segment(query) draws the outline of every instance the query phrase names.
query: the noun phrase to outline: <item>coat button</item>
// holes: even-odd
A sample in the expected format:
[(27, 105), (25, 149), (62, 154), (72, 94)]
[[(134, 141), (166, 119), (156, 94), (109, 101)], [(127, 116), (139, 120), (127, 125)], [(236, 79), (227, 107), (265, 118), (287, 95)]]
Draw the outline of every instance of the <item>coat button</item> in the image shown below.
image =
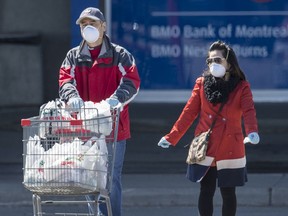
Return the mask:
[(212, 117), (212, 115), (209, 115), (210, 120)]
[(226, 121), (226, 118), (222, 118), (223, 121)]
[(229, 154), (230, 155), (234, 154), (230, 151)]

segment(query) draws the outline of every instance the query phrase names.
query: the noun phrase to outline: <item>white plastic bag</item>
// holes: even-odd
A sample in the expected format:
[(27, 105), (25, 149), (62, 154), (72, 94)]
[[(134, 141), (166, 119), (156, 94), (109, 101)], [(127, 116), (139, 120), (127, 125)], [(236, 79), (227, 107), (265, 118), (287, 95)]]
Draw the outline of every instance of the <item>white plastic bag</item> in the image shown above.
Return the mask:
[(81, 162), (83, 159), (82, 155), (85, 153), (81, 151), (83, 142), (77, 138), (73, 142), (69, 143), (69, 142), (61, 144), (56, 144), (50, 149), (46, 153), (45, 161), (44, 170), (43, 176), (46, 181), (63, 182), (72, 182), (70, 181), (78, 182), (80, 181), (80, 177), (75, 170), (79, 170), (81, 167)]
[(44, 163), (42, 160), (42, 157), (44, 153), (44, 149), (41, 145), (39, 136), (35, 135), (34, 137), (29, 137), (26, 147), (25, 169), (24, 178), (24, 182), (34, 183), (35, 182), (42, 182), (44, 181), (42, 173), (43, 169)]
[(70, 182), (78, 183), (83, 187), (91, 189), (105, 189), (107, 184), (108, 164), (108, 151), (104, 134), (98, 138), (94, 136), (85, 143), (76, 137), (73, 141), (60, 144), (56, 143), (51, 148), (45, 151), (41, 144), (39, 136), (30, 137), (27, 143), (27, 150), (24, 181), (27, 183), (47, 183), (51, 182), (58, 183), (72, 183)]
[(40, 137), (44, 137), (48, 134), (52, 134), (62, 130), (65, 129), (69, 128), (70, 124), (69, 120), (68, 122), (64, 121), (73, 119), (70, 114), (69, 112), (64, 109), (64, 103), (60, 101), (49, 101), (49, 102), (41, 106), (40, 111), (40, 120), (44, 121), (39, 125), (40, 129), (40, 134), (39, 132)]
[(107, 183), (108, 161), (108, 152), (104, 136), (102, 136), (98, 139), (94, 137), (89, 140), (86, 144), (87, 145), (91, 145), (91, 146), (87, 152), (85, 153), (83, 163), (82, 161), (84, 171), (83, 174), (82, 178), (82, 182), (88, 185), (95, 187), (97, 187), (97, 189), (105, 189)]
[(105, 101), (104, 100), (99, 103), (94, 103), (90, 101), (84, 103), (84, 109), (81, 109), (77, 116), (78, 119), (84, 119), (84, 128), (87, 130), (108, 136), (112, 131), (112, 121), (110, 109), (110, 105)]
[(44, 150), (41, 145), (40, 142), (40, 137), (36, 135), (33, 137), (29, 137), (26, 147), (26, 155), (25, 168), (32, 168), (34, 161), (38, 160), (44, 152)]

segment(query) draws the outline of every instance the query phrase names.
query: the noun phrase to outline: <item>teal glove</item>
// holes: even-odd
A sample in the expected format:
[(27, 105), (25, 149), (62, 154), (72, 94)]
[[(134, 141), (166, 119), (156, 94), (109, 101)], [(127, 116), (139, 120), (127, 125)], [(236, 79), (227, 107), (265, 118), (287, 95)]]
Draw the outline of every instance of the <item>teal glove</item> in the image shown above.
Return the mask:
[(72, 97), (74, 98), (70, 98), (67, 103), (68, 108), (72, 109), (74, 111), (79, 111), (82, 106), (83, 108), (84, 104), (83, 100), (79, 97)]
[(117, 98), (111, 97), (109, 99), (108, 97), (105, 101), (112, 107), (110, 108), (119, 108), (121, 112), (123, 109), (123, 105)]
[(244, 144), (250, 143), (251, 144), (258, 144), (260, 140), (259, 136), (257, 132), (251, 132), (253, 133), (249, 133), (247, 137), (245, 137), (243, 143), (244, 141)]
[(113, 108), (115, 107), (120, 103), (118, 99), (116, 98), (110, 97), (112, 98), (108, 98), (107, 97), (106, 102), (110, 104), (109, 105)]
[(160, 141), (158, 142), (158, 146), (162, 147), (163, 148), (170, 148), (168, 147), (172, 144), (166, 140), (165, 137), (162, 137)]

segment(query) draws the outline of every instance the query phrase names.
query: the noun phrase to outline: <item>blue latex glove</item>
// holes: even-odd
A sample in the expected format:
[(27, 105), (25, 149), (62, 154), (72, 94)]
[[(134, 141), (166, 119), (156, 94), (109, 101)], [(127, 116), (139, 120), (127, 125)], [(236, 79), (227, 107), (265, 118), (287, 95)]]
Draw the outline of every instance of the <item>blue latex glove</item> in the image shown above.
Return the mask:
[(250, 143), (251, 144), (258, 144), (260, 140), (260, 138), (257, 132), (251, 132), (253, 133), (249, 133), (247, 137), (245, 137), (243, 143), (244, 141), (244, 144)]
[(165, 137), (162, 137), (160, 141), (158, 142), (158, 146), (162, 147), (163, 148), (170, 148), (168, 147), (172, 144), (166, 140)]
[(120, 108), (120, 112), (121, 111), (123, 110), (123, 106), (121, 102), (120, 104), (120, 102), (117, 98), (111, 97), (109, 98), (107, 98), (106, 101), (111, 107), (112, 108)]
[(69, 108), (73, 110), (77, 111), (81, 110), (79, 109), (84, 106), (84, 104), (83, 100), (79, 97), (73, 97), (75, 98), (70, 98), (67, 103), (68, 107)]
[(110, 97), (112, 98), (107, 98), (106, 100), (107, 104), (108, 102), (111, 107), (115, 107), (120, 103), (118, 99), (116, 98)]

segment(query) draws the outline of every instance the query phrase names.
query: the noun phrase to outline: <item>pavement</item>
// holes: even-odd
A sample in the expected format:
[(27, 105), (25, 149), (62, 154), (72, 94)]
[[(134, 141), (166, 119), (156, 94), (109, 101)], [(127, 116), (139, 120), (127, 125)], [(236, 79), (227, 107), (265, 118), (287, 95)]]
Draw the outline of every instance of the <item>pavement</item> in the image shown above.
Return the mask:
[[(183, 174), (159, 174), (161, 175), (153, 174), (133, 174), (123, 175), (124, 197), (124, 205), (127, 206), (197, 206), (197, 203), (199, 191), (199, 184), (190, 182)], [(288, 206), (288, 174), (249, 174), (248, 177), (249, 180), (245, 186), (236, 188), (238, 197), (237, 199), (238, 205), (243, 206)], [(221, 196), (218, 189), (214, 200), (215, 205), (221, 205)]]
[[(186, 179), (185, 174), (123, 174), (122, 180), (123, 182), (123, 206), (197, 206), (197, 202), (199, 191), (199, 183), (193, 183)], [(248, 174), (248, 181), (245, 186), (237, 188), (238, 199), (238, 204), (241, 206), (286, 206), (288, 209), (288, 175), (283, 173), (276, 173), (272, 174)], [(21, 168), (10, 165), (10, 167), (1, 167), (0, 192), (0, 205), (19, 204), (27, 204), (31, 202), (31, 192), (24, 188), (22, 184), (23, 177), (21, 172)], [(217, 189), (214, 201), (216, 205), (221, 205), (221, 197)], [(15, 172), (10, 172), (12, 167)]]
[[(123, 173), (123, 205), (127, 216), (137, 216), (146, 215), (141, 211), (163, 211), (163, 207), (166, 212), (157, 214), (146, 214), (151, 215), (163, 215), (167, 216), (172, 215), (173, 209), (182, 209), (183, 214), (179, 213), (178, 216), (185, 215), (184, 211), (197, 211), (197, 201), (199, 190), (199, 185), (186, 179), (185, 174), (186, 168), (185, 159), (187, 151), (183, 146), (190, 140), (191, 136), (184, 136), (182, 142), (174, 148), (162, 149), (156, 145), (159, 139), (169, 130), (181, 111), (182, 105), (165, 105), (165, 112), (163, 112), (163, 105), (145, 105), (132, 104), (133, 111), (131, 113), (132, 138), (128, 141)], [(265, 215), (287, 215), (288, 209), (288, 143), (287, 104), (279, 106), (266, 104), (260, 107), (259, 120), (261, 143), (256, 146), (247, 146), (248, 183), (243, 187), (237, 188), (239, 209), (243, 209), (241, 215), (248, 215), (251, 208)], [(19, 107), (17, 108), (0, 108), (0, 135), (1, 139), (0, 143), (2, 147), (0, 154), (0, 215), (15, 216), (11, 212), (15, 207), (25, 209), (21, 215), (31, 215), (26, 212), (31, 210), (31, 192), (25, 189), (22, 184), (22, 129), (20, 123), (20, 119), (30, 117), (38, 114), (38, 107)], [(216, 208), (221, 212), (221, 197), (217, 189), (214, 200)], [(149, 114), (149, 107), (153, 110)], [(133, 211), (138, 213), (133, 215)]]
[[(168, 216), (176, 215), (180, 216), (189, 215), (197, 215), (197, 202), (199, 187), (198, 183), (192, 183), (187, 180), (183, 174), (123, 174), (123, 211), (125, 216)], [(276, 173), (272, 174), (248, 174), (249, 182), (243, 187), (237, 188), (238, 215), (245, 216), (286, 216), (288, 211), (288, 178), (287, 174)], [(11, 173), (8, 169), (13, 168), (14, 171), (19, 169), (11, 166), (5, 168), (1, 167), (0, 190), (0, 215), (17, 216), (25, 216), (32, 215), (32, 193), (23, 187), (22, 183), (22, 174), (18, 172)], [(61, 206), (59, 211), (57, 207), (53, 207), (52, 212), (78, 212), (86, 212), (86, 206), (71, 205), (67, 207)], [(221, 215), (221, 198), (218, 189), (214, 197), (215, 211), (215, 215)], [(44, 196), (42, 200), (55, 200), (63, 198), (49, 196), (48, 198)]]

